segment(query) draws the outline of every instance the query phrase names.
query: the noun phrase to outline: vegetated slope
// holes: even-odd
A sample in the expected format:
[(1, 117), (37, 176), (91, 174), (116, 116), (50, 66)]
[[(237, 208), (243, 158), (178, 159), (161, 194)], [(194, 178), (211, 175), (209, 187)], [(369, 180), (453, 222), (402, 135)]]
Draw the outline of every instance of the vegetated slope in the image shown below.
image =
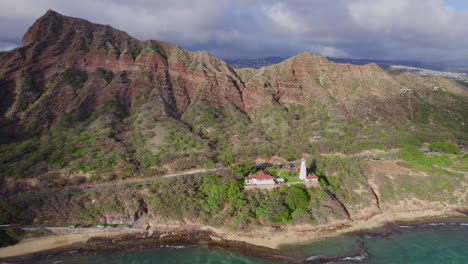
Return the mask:
[[(314, 166), (320, 177), (321, 187), (307, 187), (300, 184), (268, 190), (255, 189), (245, 190), (242, 177), (226, 172), (221, 175), (192, 175), (159, 179), (150, 186), (133, 186), (112, 190), (77, 192), (68, 189), (43, 195), (41, 193), (21, 195), (9, 200), (0, 198), (1, 223), (72, 224), (113, 224), (117, 223), (126, 224), (138, 221), (140, 226), (148, 224), (157, 232), (168, 228), (185, 228), (189, 230), (209, 226), (229, 229), (233, 231), (251, 231), (254, 236), (260, 239), (262, 230), (267, 235), (273, 230), (295, 230), (302, 235), (308, 230), (325, 230), (342, 226), (357, 220), (365, 220), (382, 213), (396, 213), (436, 209), (463, 209), (468, 198), (466, 179), (461, 175), (434, 167), (429, 170), (413, 170), (400, 160), (372, 161), (366, 162), (350, 158), (329, 156), (317, 159)], [(464, 159), (466, 164), (466, 156), (458, 159)]]
[(276, 56), (273, 56), (264, 58), (256, 59), (227, 59), (225, 60), (231, 67), (236, 69), (245, 68), (254, 68), (256, 69), (260, 68), (274, 64), (276, 64), (284, 60), (284, 58)]
[[(139, 41), (112, 27), (93, 24), (85, 20), (63, 16), (53, 11), (49, 11), (32, 25), (24, 37), (22, 47), (0, 55), (0, 130), (2, 137), (0, 152), (0, 174), (11, 183), (18, 178), (36, 179), (25, 183), (26, 189), (31, 186), (55, 187), (92, 181), (159, 174), (196, 167), (213, 167), (217, 163), (228, 164), (248, 159), (278, 155), (290, 160), (300, 157), (303, 153), (340, 152), (351, 153), (374, 148), (386, 149), (408, 144), (415, 145), (454, 137), (467, 138), (468, 89), (444, 78), (424, 78), (408, 73), (393, 76), (374, 64), (359, 66), (333, 63), (322, 57), (304, 52), (277, 64), (259, 69), (232, 69), (223, 61), (203, 52), (189, 52), (169, 43), (158, 41)], [(313, 140), (314, 135), (324, 136), (324, 140)], [(411, 89), (413, 93), (402, 93), (402, 89)], [(440, 87), (440, 91), (433, 91), (434, 86)]]

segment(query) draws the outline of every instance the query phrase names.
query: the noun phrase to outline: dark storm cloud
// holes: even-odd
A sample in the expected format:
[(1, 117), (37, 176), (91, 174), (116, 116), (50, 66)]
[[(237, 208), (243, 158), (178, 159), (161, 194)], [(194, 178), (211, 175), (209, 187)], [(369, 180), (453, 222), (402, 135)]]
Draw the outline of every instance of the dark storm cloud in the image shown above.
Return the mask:
[(183, 0), (177, 1), (147, 0), (88, 0), (74, 1), (52, 0), (18, 0), (14, 1), (0, 0), (0, 49), (8, 49), (20, 43), (23, 34), (32, 23), (49, 8), (66, 15), (84, 18), (96, 23), (107, 24), (124, 31), (141, 40), (152, 39), (168, 41), (191, 50), (206, 50), (219, 57), (232, 58), (264, 57), (273, 55), (290, 56), (302, 51), (308, 51), (327, 56), (340, 57), (425, 60), (433, 61), (468, 60), (468, 10), (451, 8), (442, 0), (293, 0), (286, 1), (250, 0)]

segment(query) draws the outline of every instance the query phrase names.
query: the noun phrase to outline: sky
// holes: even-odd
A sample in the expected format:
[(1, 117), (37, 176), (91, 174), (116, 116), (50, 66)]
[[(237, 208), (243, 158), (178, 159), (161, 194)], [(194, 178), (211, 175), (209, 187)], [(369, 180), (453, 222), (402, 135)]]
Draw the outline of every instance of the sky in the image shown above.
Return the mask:
[(189, 50), (205, 50), (218, 57), (227, 59), (246, 58), (261, 58), (269, 56), (289, 57), (304, 51), (337, 58), (402, 60), (434, 62), (468, 62), (468, 0), (290, 0), (284, 1), (262, 0), (64, 0), (0, 0), (0, 50), (8, 50), (20, 46), (22, 37), (32, 23), (50, 8), (64, 15), (83, 18), (95, 23), (106, 24), (125, 31), (132, 36), (141, 40), (153, 39), (167, 41)]

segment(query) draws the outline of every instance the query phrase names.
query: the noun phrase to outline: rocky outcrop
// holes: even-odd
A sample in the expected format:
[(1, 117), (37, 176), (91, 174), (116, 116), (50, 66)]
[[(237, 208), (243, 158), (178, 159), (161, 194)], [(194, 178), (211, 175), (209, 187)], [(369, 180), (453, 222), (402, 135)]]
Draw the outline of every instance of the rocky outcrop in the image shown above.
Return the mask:
[[(52, 121), (62, 113), (81, 106), (97, 109), (113, 97), (119, 97), (129, 109), (135, 106), (138, 96), (157, 98), (175, 117), (179, 117), (192, 105), (205, 102), (214, 107), (232, 106), (249, 114), (255, 109), (275, 101), (288, 109), (290, 103), (305, 104), (312, 101), (318, 101), (330, 106), (336, 115), (350, 119), (386, 120), (395, 123), (407, 121), (408, 115), (420, 102), (419, 98), (400, 93), (402, 87), (410, 87), (419, 93), (429, 91), (434, 82), (444, 82), (446, 89), (466, 97), (466, 89), (450, 81), (422, 78), (409, 73), (402, 76), (393, 76), (374, 64), (361, 66), (333, 63), (323, 57), (305, 52), (277, 64), (259, 69), (232, 69), (223, 61), (205, 52), (192, 52), (184, 50), (172, 44), (160, 41), (139, 41), (125, 33), (108, 26), (94, 24), (86, 20), (64, 16), (50, 10), (31, 26), (24, 36), (22, 46), (0, 56), (0, 94), (2, 101), (0, 112), (4, 123), (6, 119), (20, 120), (20, 124), (25, 124), (37, 113), (47, 112)], [(67, 69), (75, 69), (88, 77), (75, 87), (68, 82), (57, 83)], [(468, 122), (465, 117), (457, 115), (458, 120)], [(46, 104), (48, 109), (36, 109)]]
[[(192, 102), (203, 99), (216, 106), (233, 104), (240, 109), (244, 109), (242, 95), (243, 85), (234, 72), (226, 63), (204, 52), (189, 52), (169, 43), (154, 41), (139, 41), (120, 31), (107, 26), (93, 24), (85, 20), (63, 16), (50, 10), (46, 14), (37, 20), (30, 28), (23, 38), (23, 46), (4, 55), (0, 61), (0, 80), (1, 94), (7, 99), (2, 113), (9, 119), (17, 118), (26, 123), (29, 116), (23, 114), (37, 105), (47, 104), (51, 107), (50, 111), (55, 114), (69, 111), (82, 105), (91, 108), (99, 108), (108, 100), (118, 96), (123, 99), (129, 108), (133, 107), (138, 96), (151, 93), (158, 97), (160, 101), (180, 116)], [(74, 90), (68, 82), (60, 82), (61, 74), (68, 69), (72, 69), (88, 76)]]

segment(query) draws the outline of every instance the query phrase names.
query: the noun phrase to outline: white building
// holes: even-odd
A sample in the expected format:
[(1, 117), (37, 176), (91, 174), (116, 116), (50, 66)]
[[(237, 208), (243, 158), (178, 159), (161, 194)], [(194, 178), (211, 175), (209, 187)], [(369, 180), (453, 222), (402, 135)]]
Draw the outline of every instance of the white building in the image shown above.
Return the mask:
[(245, 179), (247, 185), (275, 185), (274, 177), (270, 175), (262, 170), (261, 170), (259, 171), (258, 171), (257, 175), (252, 175), (246, 178)]
[(305, 181), (307, 176), (306, 161), (307, 160), (303, 157), (301, 160), (301, 165), (300, 169), (299, 178), (303, 181)]
[(304, 181), (311, 183), (318, 183), (319, 181), (319, 180), (318, 176), (317, 176), (313, 174), (309, 174), (306, 178), (306, 180)]

